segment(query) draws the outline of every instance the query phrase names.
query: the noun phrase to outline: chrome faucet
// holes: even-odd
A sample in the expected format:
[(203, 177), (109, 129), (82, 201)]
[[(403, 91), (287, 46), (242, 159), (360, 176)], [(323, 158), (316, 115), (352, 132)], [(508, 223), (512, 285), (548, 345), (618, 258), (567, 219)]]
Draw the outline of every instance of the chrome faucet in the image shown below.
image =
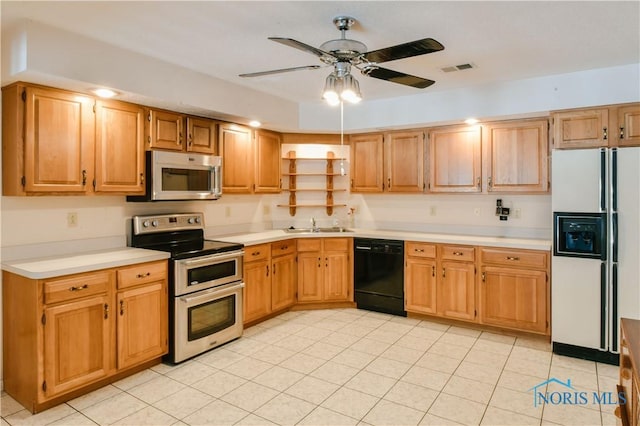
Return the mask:
[(311, 223), (312, 231), (317, 233), (318, 229), (316, 225), (316, 221), (314, 217), (311, 217), (310, 221)]

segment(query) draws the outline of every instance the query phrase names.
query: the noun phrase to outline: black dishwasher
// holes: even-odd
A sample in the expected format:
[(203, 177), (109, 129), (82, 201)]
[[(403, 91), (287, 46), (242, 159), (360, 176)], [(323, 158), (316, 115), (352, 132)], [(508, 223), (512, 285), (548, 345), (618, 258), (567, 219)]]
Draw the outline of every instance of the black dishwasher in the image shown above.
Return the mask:
[(408, 315), (404, 309), (404, 246), (403, 241), (378, 239), (356, 238), (354, 242), (354, 274), (355, 300), (357, 308), (387, 313), (402, 316)]

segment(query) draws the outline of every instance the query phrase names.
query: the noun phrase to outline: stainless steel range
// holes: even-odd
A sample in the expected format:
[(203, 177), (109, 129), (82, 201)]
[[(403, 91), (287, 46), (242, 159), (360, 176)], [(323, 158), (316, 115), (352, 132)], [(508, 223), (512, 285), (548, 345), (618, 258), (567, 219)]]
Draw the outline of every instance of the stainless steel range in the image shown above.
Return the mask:
[(146, 216), (133, 216), (132, 222), (131, 246), (163, 251), (171, 253), (169, 265), (170, 280), (169, 285), (169, 333), (170, 339), (167, 360), (173, 363), (178, 363), (237, 338), (242, 335), (243, 259), (243, 245), (204, 239), (204, 218), (202, 213), (183, 213)]

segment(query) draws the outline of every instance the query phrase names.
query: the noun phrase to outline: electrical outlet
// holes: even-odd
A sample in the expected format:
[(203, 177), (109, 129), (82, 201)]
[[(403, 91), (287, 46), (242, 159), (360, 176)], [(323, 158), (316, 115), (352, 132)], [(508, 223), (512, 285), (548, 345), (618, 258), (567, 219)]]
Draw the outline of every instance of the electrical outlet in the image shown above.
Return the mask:
[(226, 206), (225, 209), (225, 217), (231, 217), (231, 208), (230, 206)]
[(71, 212), (67, 213), (67, 226), (70, 227), (76, 227), (78, 224), (78, 219), (77, 212)]
[(437, 212), (436, 206), (430, 206), (430, 214), (431, 216), (435, 216)]
[(514, 211), (514, 218), (521, 218), (521, 209), (519, 208), (515, 208)]
[(270, 205), (263, 205), (263, 215), (270, 215), (271, 211), (270, 209)]
[(480, 212), (480, 208), (474, 208), (474, 215), (476, 216), (480, 216), (481, 210)]

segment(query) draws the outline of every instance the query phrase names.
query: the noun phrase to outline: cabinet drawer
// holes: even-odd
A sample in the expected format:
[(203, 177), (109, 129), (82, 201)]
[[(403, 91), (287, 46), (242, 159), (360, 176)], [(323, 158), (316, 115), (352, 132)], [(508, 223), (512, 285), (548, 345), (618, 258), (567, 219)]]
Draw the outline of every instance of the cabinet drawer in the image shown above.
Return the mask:
[(72, 300), (82, 298), (88, 296), (106, 293), (108, 291), (112, 281), (112, 273), (108, 271), (91, 273), (58, 279), (50, 280), (44, 282), (44, 303), (54, 303)]
[(268, 259), (270, 255), (270, 244), (261, 244), (257, 245), (245, 247), (245, 251), (244, 260), (245, 262), (249, 262)]
[(442, 259), (453, 260), (469, 261), (473, 261), (475, 257), (475, 247), (443, 245), (441, 249), (442, 250), (441, 255)]
[(306, 238), (304, 239), (299, 239), (297, 242), (297, 248), (299, 252), (312, 251), (321, 251), (322, 240), (318, 238)]
[(406, 242), (405, 247), (405, 254), (412, 257), (435, 258), (436, 256), (436, 246), (433, 244), (417, 242)]
[(271, 244), (271, 251), (272, 257), (282, 256), (283, 255), (295, 253), (296, 249), (296, 244), (295, 240), (287, 240), (283, 241), (276, 242)]
[(349, 238), (325, 238), (324, 241), (324, 251), (349, 251)]
[(524, 251), (509, 249), (493, 249), (483, 248), (481, 251), (481, 259), (483, 263), (488, 263), (507, 266), (516, 266), (546, 269), (547, 263), (548, 253), (541, 251)]
[(160, 262), (157, 262), (135, 265), (131, 267), (118, 269), (117, 272), (117, 288), (119, 289), (126, 288), (148, 283), (167, 279), (167, 264), (165, 260)]

